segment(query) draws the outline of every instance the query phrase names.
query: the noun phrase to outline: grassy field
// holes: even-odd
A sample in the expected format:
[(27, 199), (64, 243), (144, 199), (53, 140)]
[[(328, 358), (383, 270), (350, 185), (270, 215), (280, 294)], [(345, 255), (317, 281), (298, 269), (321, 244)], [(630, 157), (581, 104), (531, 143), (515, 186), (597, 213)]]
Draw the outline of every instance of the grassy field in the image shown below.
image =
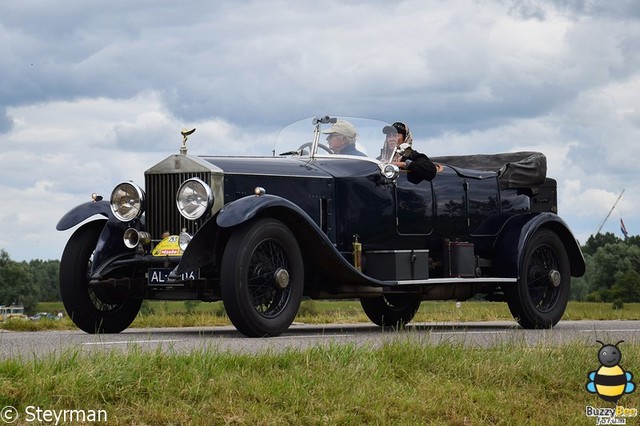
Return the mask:
[[(67, 410), (102, 410), (109, 425), (193, 424), (197, 425), (226, 424), (240, 425), (341, 424), (530, 425), (596, 425), (596, 419), (585, 415), (585, 407), (613, 407), (585, 390), (588, 372), (598, 369), (598, 344), (572, 343), (562, 347), (532, 346), (517, 342), (484, 348), (471, 348), (449, 343), (428, 346), (416, 332), (415, 338), (386, 344), (381, 347), (364, 347), (351, 344), (321, 343), (310, 349), (250, 355), (219, 351), (213, 341), (203, 349), (184, 354), (167, 349), (147, 352), (134, 345), (126, 352), (58, 353), (40, 358), (12, 358), (0, 360), (0, 407), (14, 406), (20, 415), (17, 425), (38, 424), (32, 421), (37, 408), (62, 415)], [(220, 304), (158, 303), (145, 304), (145, 311), (133, 324), (137, 327), (167, 325), (183, 326), (229, 324)], [(468, 321), (512, 319), (505, 303), (465, 302), (458, 307), (454, 302), (426, 302), (421, 308), (416, 321)], [(368, 322), (357, 302), (317, 302), (305, 301), (297, 320), (301, 322)], [(619, 311), (606, 304), (569, 303), (565, 319), (640, 319), (640, 305), (628, 303)], [(640, 374), (640, 344), (622, 343), (622, 366), (636, 375)], [(67, 318), (59, 321), (10, 321), (28, 329), (75, 328)], [(621, 397), (620, 405), (632, 408), (640, 407), (639, 392)], [(38, 310), (56, 312), (60, 305), (41, 305)], [(636, 424), (640, 419), (628, 418), (626, 424)]]

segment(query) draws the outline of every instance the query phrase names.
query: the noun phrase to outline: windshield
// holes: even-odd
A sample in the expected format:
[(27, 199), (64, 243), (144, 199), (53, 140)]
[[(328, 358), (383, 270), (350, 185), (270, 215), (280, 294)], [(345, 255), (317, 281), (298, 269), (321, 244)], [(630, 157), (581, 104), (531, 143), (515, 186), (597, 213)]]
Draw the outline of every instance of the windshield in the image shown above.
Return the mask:
[(390, 152), (381, 158), (381, 154), (387, 137), (383, 131), (386, 127), (388, 132), (390, 124), (379, 120), (340, 116), (322, 116), (303, 119), (288, 126), (279, 133), (273, 151), (273, 156), (301, 156), (305, 157), (339, 155), (362, 156), (388, 162)]

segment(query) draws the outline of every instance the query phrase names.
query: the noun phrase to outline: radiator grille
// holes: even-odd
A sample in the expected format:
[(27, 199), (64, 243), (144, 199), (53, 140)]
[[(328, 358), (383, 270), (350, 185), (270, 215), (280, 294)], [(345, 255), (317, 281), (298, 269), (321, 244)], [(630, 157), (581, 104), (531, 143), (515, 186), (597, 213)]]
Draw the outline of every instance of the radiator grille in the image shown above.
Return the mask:
[(211, 182), (211, 172), (196, 172), (192, 173), (166, 174), (145, 174), (146, 201), (146, 229), (151, 234), (151, 238), (158, 241), (166, 230), (173, 235), (178, 235), (184, 227), (192, 235), (194, 235), (203, 221), (202, 220), (192, 221), (185, 219), (178, 211), (176, 205), (176, 194), (179, 187), (185, 180), (196, 177), (208, 183)]

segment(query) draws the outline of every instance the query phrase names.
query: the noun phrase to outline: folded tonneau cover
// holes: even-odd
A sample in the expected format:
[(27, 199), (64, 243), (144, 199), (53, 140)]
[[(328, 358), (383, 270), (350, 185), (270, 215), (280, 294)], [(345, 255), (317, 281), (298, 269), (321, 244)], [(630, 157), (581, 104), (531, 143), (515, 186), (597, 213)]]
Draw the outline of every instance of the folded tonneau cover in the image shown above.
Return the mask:
[(462, 168), (497, 172), (499, 176), (499, 180), (501, 188), (530, 188), (542, 185), (545, 181), (547, 168), (547, 164), (545, 155), (539, 152), (515, 152), (511, 153), (483, 154), (430, 157), (435, 162)]

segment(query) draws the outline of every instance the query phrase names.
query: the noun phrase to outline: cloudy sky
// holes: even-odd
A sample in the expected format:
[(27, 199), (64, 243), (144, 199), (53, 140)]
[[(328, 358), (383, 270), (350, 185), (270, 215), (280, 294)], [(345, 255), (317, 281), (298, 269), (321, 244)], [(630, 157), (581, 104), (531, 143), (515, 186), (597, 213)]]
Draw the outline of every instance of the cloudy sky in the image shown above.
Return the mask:
[(66, 1), (25, 0), (0, 2), (0, 246), (15, 260), (58, 259), (71, 232), (57, 232), (54, 225), (71, 207), (89, 200), (92, 191), (108, 196), (117, 182), (132, 179), (142, 184), (144, 169), (179, 149), (181, 127), (198, 128), (189, 143), (192, 154), (232, 154), (249, 152), (291, 122), (315, 115), (338, 114), (407, 122), (412, 129), (417, 148), (433, 156), (537, 149), (548, 156), (549, 175), (559, 180), (559, 211), (582, 243), (597, 230), (624, 188), (625, 193), (601, 231), (620, 235), (619, 224), (622, 216), (631, 235), (640, 234), (640, 141), (640, 3), (636, 0), (546, 0), (277, 1), (224, 1), (194, 0), (187, 2), (152, 0)]

